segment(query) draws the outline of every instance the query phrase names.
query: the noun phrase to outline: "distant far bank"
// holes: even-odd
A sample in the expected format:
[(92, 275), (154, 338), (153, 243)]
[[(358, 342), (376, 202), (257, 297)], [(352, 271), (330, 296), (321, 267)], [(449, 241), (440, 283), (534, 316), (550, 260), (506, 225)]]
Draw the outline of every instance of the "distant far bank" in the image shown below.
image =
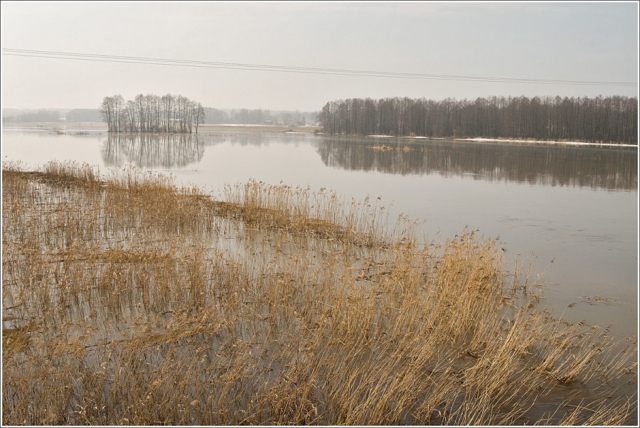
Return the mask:
[(579, 146), (602, 147), (638, 147), (638, 144), (614, 143), (601, 143), (595, 142), (573, 141), (566, 141), (562, 140), (558, 141), (548, 140), (531, 140), (500, 138), (495, 139), (485, 138), (460, 138), (453, 141), (491, 142), (518, 144), (530, 144), (553, 145), (568, 145)]
[[(456, 138), (413, 136), (400, 136), (371, 134), (364, 136), (341, 136), (348, 138), (366, 138), (386, 140), (399, 139), (403, 140), (468, 142), (518, 144), (528, 144), (574, 146), (595, 147), (638, 147), (638, 144), (608, 143), (562, 140), (543, 140), (508, 138), (486, 138), (482, 137), (468, 138)], [(267, 133), (294, 133), (323, 135), (330, 136), (324, 132), (321, 126), (313, 125), (294, 125), (288, 126), (284, 125), (230, 124), (205, 124), (200, 126), (199, 133), (190, 135), (205, 135), (215, 132), (244, 132)], [(42, 122), (38, 123), (32, 122), (10, 122), (3, 124), (3, 129), (32, 129), (55, 133), (61, 135), (82, 135), (92, 133), (108, 133), (106, 124), (102, 122)], [(333, 137), (340, 137), (338, 134)]]
[[(274, 133), (285, 133), (289, 132), (300, 133), (308, 133), (313, 134), (321, 131), (320, 126), (308, 125), (300, 125), (236, 124), (200, 124), (198, 134), (194, 133), (190, 135), (196, 135), (211, 132), (251, 132)], [(86, 131), (107, 133), (107, 124), (103, 122), (5, 122), (2, 129), (30, 129), (54, 132), (55, 133), (67, 133), (71, 134)]]
[[(633, 147), (637, 148), (638, 144), (610, 143), (589, 142), (581, 141), (557, 140), (514, 139), (512, 138), (485, 138), (481, 137), (471, 138), (454, 138), (436, 137), (414, 136), (371, 135), (368, 135), (364, 138), (414, 140), (437, 141), (464, 142), (475, 142), (517, 144), (530, 144), (549, 145), (572, 146), (601, 147)], [(382, 147), (388, 147), (383, 145)]]
[(283, 125), (275, 125), (231, 124), (206, 124), (201, 126), (202, 132), (213, 131), (225, 131), (248, 132), (286, 133), (288, 132), (293, 133), (309, 133), (311, 134), (321, 132), (321, 127), (312, 125), (293, 125), (289, 126)]

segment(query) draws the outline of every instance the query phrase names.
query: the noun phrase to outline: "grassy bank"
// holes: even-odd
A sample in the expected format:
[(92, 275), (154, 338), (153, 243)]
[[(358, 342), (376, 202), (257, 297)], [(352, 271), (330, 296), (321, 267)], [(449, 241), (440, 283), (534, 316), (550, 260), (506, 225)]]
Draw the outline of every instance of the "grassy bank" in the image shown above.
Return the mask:
[(383, 209), (368, 201), (343, 200), (335, 193), (253, 182), (225, 188), (223, 201), (213, 200), (200, 189), (177, 187), (170, 178), (130, 169), (106, 175), (87, 165), (49, 163), (38, 171), (24, 171), (16, 164), (3, 164), (3, 424), (183, 424), (187, 425), (248, 424), (380, 425), (385, 424), (620, 424), (634, 422), (638, 397), (614, 390), (636, 382), (636, 339), (613, 342), (602, 329), (563, 321), (537, 307), (537, 287), (524, 275), (507, 275), (496, 242), (468, 231), (442, 244), (419, 245), (411, 222), (402, 218), (390, 229)]

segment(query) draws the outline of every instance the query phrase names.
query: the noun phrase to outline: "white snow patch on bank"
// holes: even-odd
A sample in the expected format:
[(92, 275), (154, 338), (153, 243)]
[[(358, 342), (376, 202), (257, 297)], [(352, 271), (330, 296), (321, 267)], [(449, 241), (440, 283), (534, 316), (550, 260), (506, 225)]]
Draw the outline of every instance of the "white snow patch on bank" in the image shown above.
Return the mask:
[(593, 143), (572, 141), (568, 142), (558, 141), (547, 141), (529, 140), (507, 139), (474, 138), (470, 138), (466, 139), (455, 139), (461, 141), (488, 142), (500, 142), (517, 143), (540, 144), (570, 145), (581, 146), (592, 146), (629, 147), (638, 147), (637, 145), (627, 144), (603, 143)]
[(267, 124), (206, 124), (204, 125), (216, 126), (237, 127), (275, 127), (275, 125)]

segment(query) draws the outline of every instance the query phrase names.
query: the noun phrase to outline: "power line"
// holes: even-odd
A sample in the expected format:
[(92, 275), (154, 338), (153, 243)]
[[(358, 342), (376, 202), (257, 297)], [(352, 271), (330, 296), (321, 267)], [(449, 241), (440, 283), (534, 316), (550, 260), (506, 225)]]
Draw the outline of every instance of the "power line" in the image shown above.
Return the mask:
[(85, 53), (2, 48), (3, 55), (39, 58), (70, 60), (78, 60), (94, 62), (105, 62), (188, 67), (244, 70), (295, 73), (304, 74), (338, 75), (345, 76), (391, 78), (405, 79), (436, 80), (485, 82), (500, 83), (514, 83), (572, 85), (630, 86), (638, 86), (635, 82), (590, 81), (572, 80), (534, 79), (524, 78), (467, 76), (463, 75), (448, 75), (362, 70), (308, 67), (262, 64), (219, 62), (145, 57), (110, 55)]

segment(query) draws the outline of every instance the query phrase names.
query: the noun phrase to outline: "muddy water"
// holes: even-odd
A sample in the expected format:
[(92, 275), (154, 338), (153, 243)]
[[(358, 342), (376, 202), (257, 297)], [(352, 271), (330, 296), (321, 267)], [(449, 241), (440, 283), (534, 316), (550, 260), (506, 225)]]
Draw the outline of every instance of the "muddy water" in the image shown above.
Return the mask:
[(498, 237), (504, 250), (506, 268), (531, 265), (533, 277), (545, 285), (541, 303), (571, 322), (583, 320), (592, 325), (609, 326), (616, 337), (637, 336), (638, 264), (638, 204), (637, 149), (599, 148), (415, 140), (405, 139), (348, 138), (293, 134), (208, 132), (199, 136), (143, 137), (108, 136), (98, 129), (69, 128), (54, 133), (45, 125), (38, 129), (3, 129), (2, 160), (20, 160), (31, 166), (39, 166), (52, 159), (86, 162), (106, 170), (129, 164), (173, 174), (179, 182), (201, 185), (217, 197), (224, 184), (246, 181), (251, 178), (273, 184), (284, 183), (294, 186), (335, 189), (346, 198), (361, 200), (369, 196), (387, 207), (391, 222), (401, 213), (421, 220), (421, 227), (426, 239), (441, 241), (471, 228), (486, 236)]

